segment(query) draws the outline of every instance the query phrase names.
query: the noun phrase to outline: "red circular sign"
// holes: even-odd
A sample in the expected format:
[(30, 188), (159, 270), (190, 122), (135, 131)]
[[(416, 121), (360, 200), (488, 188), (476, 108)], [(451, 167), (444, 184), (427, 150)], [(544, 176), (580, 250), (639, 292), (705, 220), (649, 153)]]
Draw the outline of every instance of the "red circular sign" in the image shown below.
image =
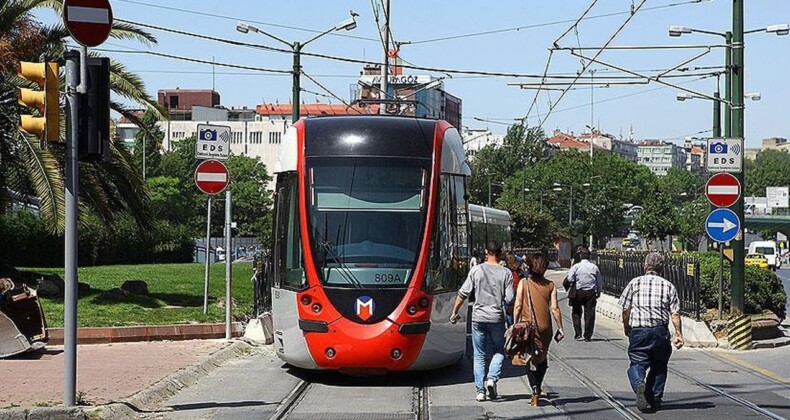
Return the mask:
[(710, 203), (718, 207), (728, 207), (733, 205), (737, 201), (741, 194), (741, 187), (740, 183), (736, 177), (729, 173), (719, 173), (709, 178), (706, 187), (706, 195)]
[(207, 194), (218, 194), (225, 190), (229, 182), (229, 173), (226, 167), (222, 162), (215, 160), (205, 160), (197, 168), (195, 172), (195, 180), (196, 184), (201, 191)]
[(63, 18), (64, 24), (75, 41), (84, 46), (89, 47), (95, 47), (103, 43), (108, 38), (111, 28), (113, 20), (112, 8), (108, 0), (65, 0), (63, 6)]

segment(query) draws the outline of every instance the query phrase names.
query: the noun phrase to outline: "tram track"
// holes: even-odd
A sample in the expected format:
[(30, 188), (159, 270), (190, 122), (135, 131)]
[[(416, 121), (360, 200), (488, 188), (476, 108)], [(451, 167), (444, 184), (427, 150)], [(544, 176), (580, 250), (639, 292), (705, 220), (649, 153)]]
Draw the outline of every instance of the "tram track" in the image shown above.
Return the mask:
[(425, 377), (421, 374), (419, 378), (419, 384), (414, 387), (413, 392), (413, 407), (415, 418), (415, 420), (430, 420), (430, 396), (429, 389)]
[(550, 349), (549, 353), (552, 357), (552, 363), (558, 364), (561, 369), (577, 380), (588, 389), (597, 397), (613, 409), (618, 414), (623, 418), (631, 420), (636, 419), (642, 419), (643, 417), (627, 407), (607, 391), (603, 386), (599, 385), (596, 381), (556, 355)]
[(285, 398), (281, 401), (273, 415), (269, 417), (269, 420), (278, 420), (285, 419), (293, 410), (312, 387), (313, 383), (307, 379), (301, 379), (294, 387)]

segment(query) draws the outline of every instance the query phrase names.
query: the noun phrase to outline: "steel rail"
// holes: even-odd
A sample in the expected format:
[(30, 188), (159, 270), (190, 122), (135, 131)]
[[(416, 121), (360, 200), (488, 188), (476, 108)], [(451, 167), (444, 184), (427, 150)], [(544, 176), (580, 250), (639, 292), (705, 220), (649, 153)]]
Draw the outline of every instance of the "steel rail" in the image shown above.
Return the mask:
[(305, 380), (300, 380), (286, 397), (279, 404), (275, 413), (270, 416), (268, 420), (280, 420), (286, 418), (290, 413), (302, 399), (306, 393), (312, 386), (312, 382)]

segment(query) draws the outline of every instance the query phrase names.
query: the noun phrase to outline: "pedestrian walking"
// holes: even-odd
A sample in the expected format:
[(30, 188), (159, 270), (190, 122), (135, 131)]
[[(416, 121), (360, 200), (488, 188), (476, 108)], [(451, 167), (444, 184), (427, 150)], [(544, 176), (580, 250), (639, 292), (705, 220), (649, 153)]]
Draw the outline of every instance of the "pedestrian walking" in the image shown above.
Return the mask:
[[(505, 259), (507, 264), (507, 268), (512, 271), (513, 277), (513, 289), (514, 295), (523, 274), (520, 268), (520, 265), (517, 258), (514, 254), (507, 254)], [(509, 326), (513, 324), (513, 316), (514, 308), (512, 304), (508, 305), (505, 305), (506, 311), (506, 326)]]
[[(543, 254), (537, 253), (528, 258), (529, 272), (529, 278), (520, 282), (516, 295), (515, 312), (515, 321), (520, 322), (529, 322), (533, 319), (537, 326), (537, 336), (530, 354), (518, 353), (513, 357), (512, 364), (519, 366), (527, 366), (527, 375), (532, 391), (531, 406), (538, 406), (544, 380), (548, 366), (547, 355), (552, 338), (559, 343), (564, 337), (562, 316), (558, 301), (556, 289), (553, 282), (545, 278), (545, 273), (548, 267), (548, 260)], [(557, 333), (553, 335), (552, 316), (557, 327)]]
[[(646, 256), (644, 264), (645, 275), (633, 279), (628, 284), (620, 297), (619, 304), (623, 309), (622, 315), (624, 330), (630, 341), (628, 351), (630, 366), (627, 372), (630, 383), (636, 395), (637, 408), (643, 412), (660, 410), (667, 377), (668, 364), (672, 351), (672, 344), (679, 349), (684, 345), (677, 290), (673, 284), (661, 277), (664, 266), (664, 256), (654, 252)], [(671, 344), (668, 326), (670, 319), (674, 326), (675, 334)]]
[[(504, 349), (505, 317), (504, 306), (512, 303), (514, 299), (512, 271), (499, 265), (499, 258), (501, 254), (501, 245), (495, 241), (487, 242), (485, 253), (485, 262), (477, 265), (471, 269), (466, 280), (459, 291), (452, 311), (451, 322), (456, 323), (460, 318), (458, 311), (470, 294), (475, 293), (475, 301), (472, 307), (472, 340), (474, 356), (474, 375), (477, 401), (485, 401), (487, 397), (494, 400), (497, 396), (497, 383), (499, 379), (504, 358)], [(491, 359), (487, 376), (485, 363), (487, 356)], [(491, 353), (486, 352), (490, 345)]]
[[(581, 246), (576, 249), (579, 262), (572, 266), (567, 276), (569, 304), (572, 308), (572, 318), (575, 340), (591, 341), (594, 330), (595, 323), (597, 299), (601, 297), (602, 285), (602, 280), (599, 268), (589, 260), (591, 252), (586, 247)], [(584, 327), (582, 330), (582, 314), (584, 319)]]

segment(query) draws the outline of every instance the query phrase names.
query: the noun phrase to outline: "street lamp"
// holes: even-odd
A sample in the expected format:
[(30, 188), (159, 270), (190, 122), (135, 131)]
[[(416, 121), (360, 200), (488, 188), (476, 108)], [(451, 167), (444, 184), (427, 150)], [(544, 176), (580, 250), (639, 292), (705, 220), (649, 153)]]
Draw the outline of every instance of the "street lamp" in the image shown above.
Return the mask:
[(359, 15), (351, 10), (349, 18), (322, 32), (302, 43), (296, 42), (292, 43), (244, 22), (238, 22), (236, 28), (238, 32), (246, 34), (251, 32), (261, 34), (288, 46), (293, 52), (293, 67), (292, 74), (293, 78), (292, 95), (292, 124), (296, 122), (300, 116), (300, 95), (301, 89), (300, 84), (301, 70), (300, 57), (302, 48), (308, 44), (327, 34), (334, 32), (343, 30), (350, 31), (356, 28), (357, 24), (355, 18)]

